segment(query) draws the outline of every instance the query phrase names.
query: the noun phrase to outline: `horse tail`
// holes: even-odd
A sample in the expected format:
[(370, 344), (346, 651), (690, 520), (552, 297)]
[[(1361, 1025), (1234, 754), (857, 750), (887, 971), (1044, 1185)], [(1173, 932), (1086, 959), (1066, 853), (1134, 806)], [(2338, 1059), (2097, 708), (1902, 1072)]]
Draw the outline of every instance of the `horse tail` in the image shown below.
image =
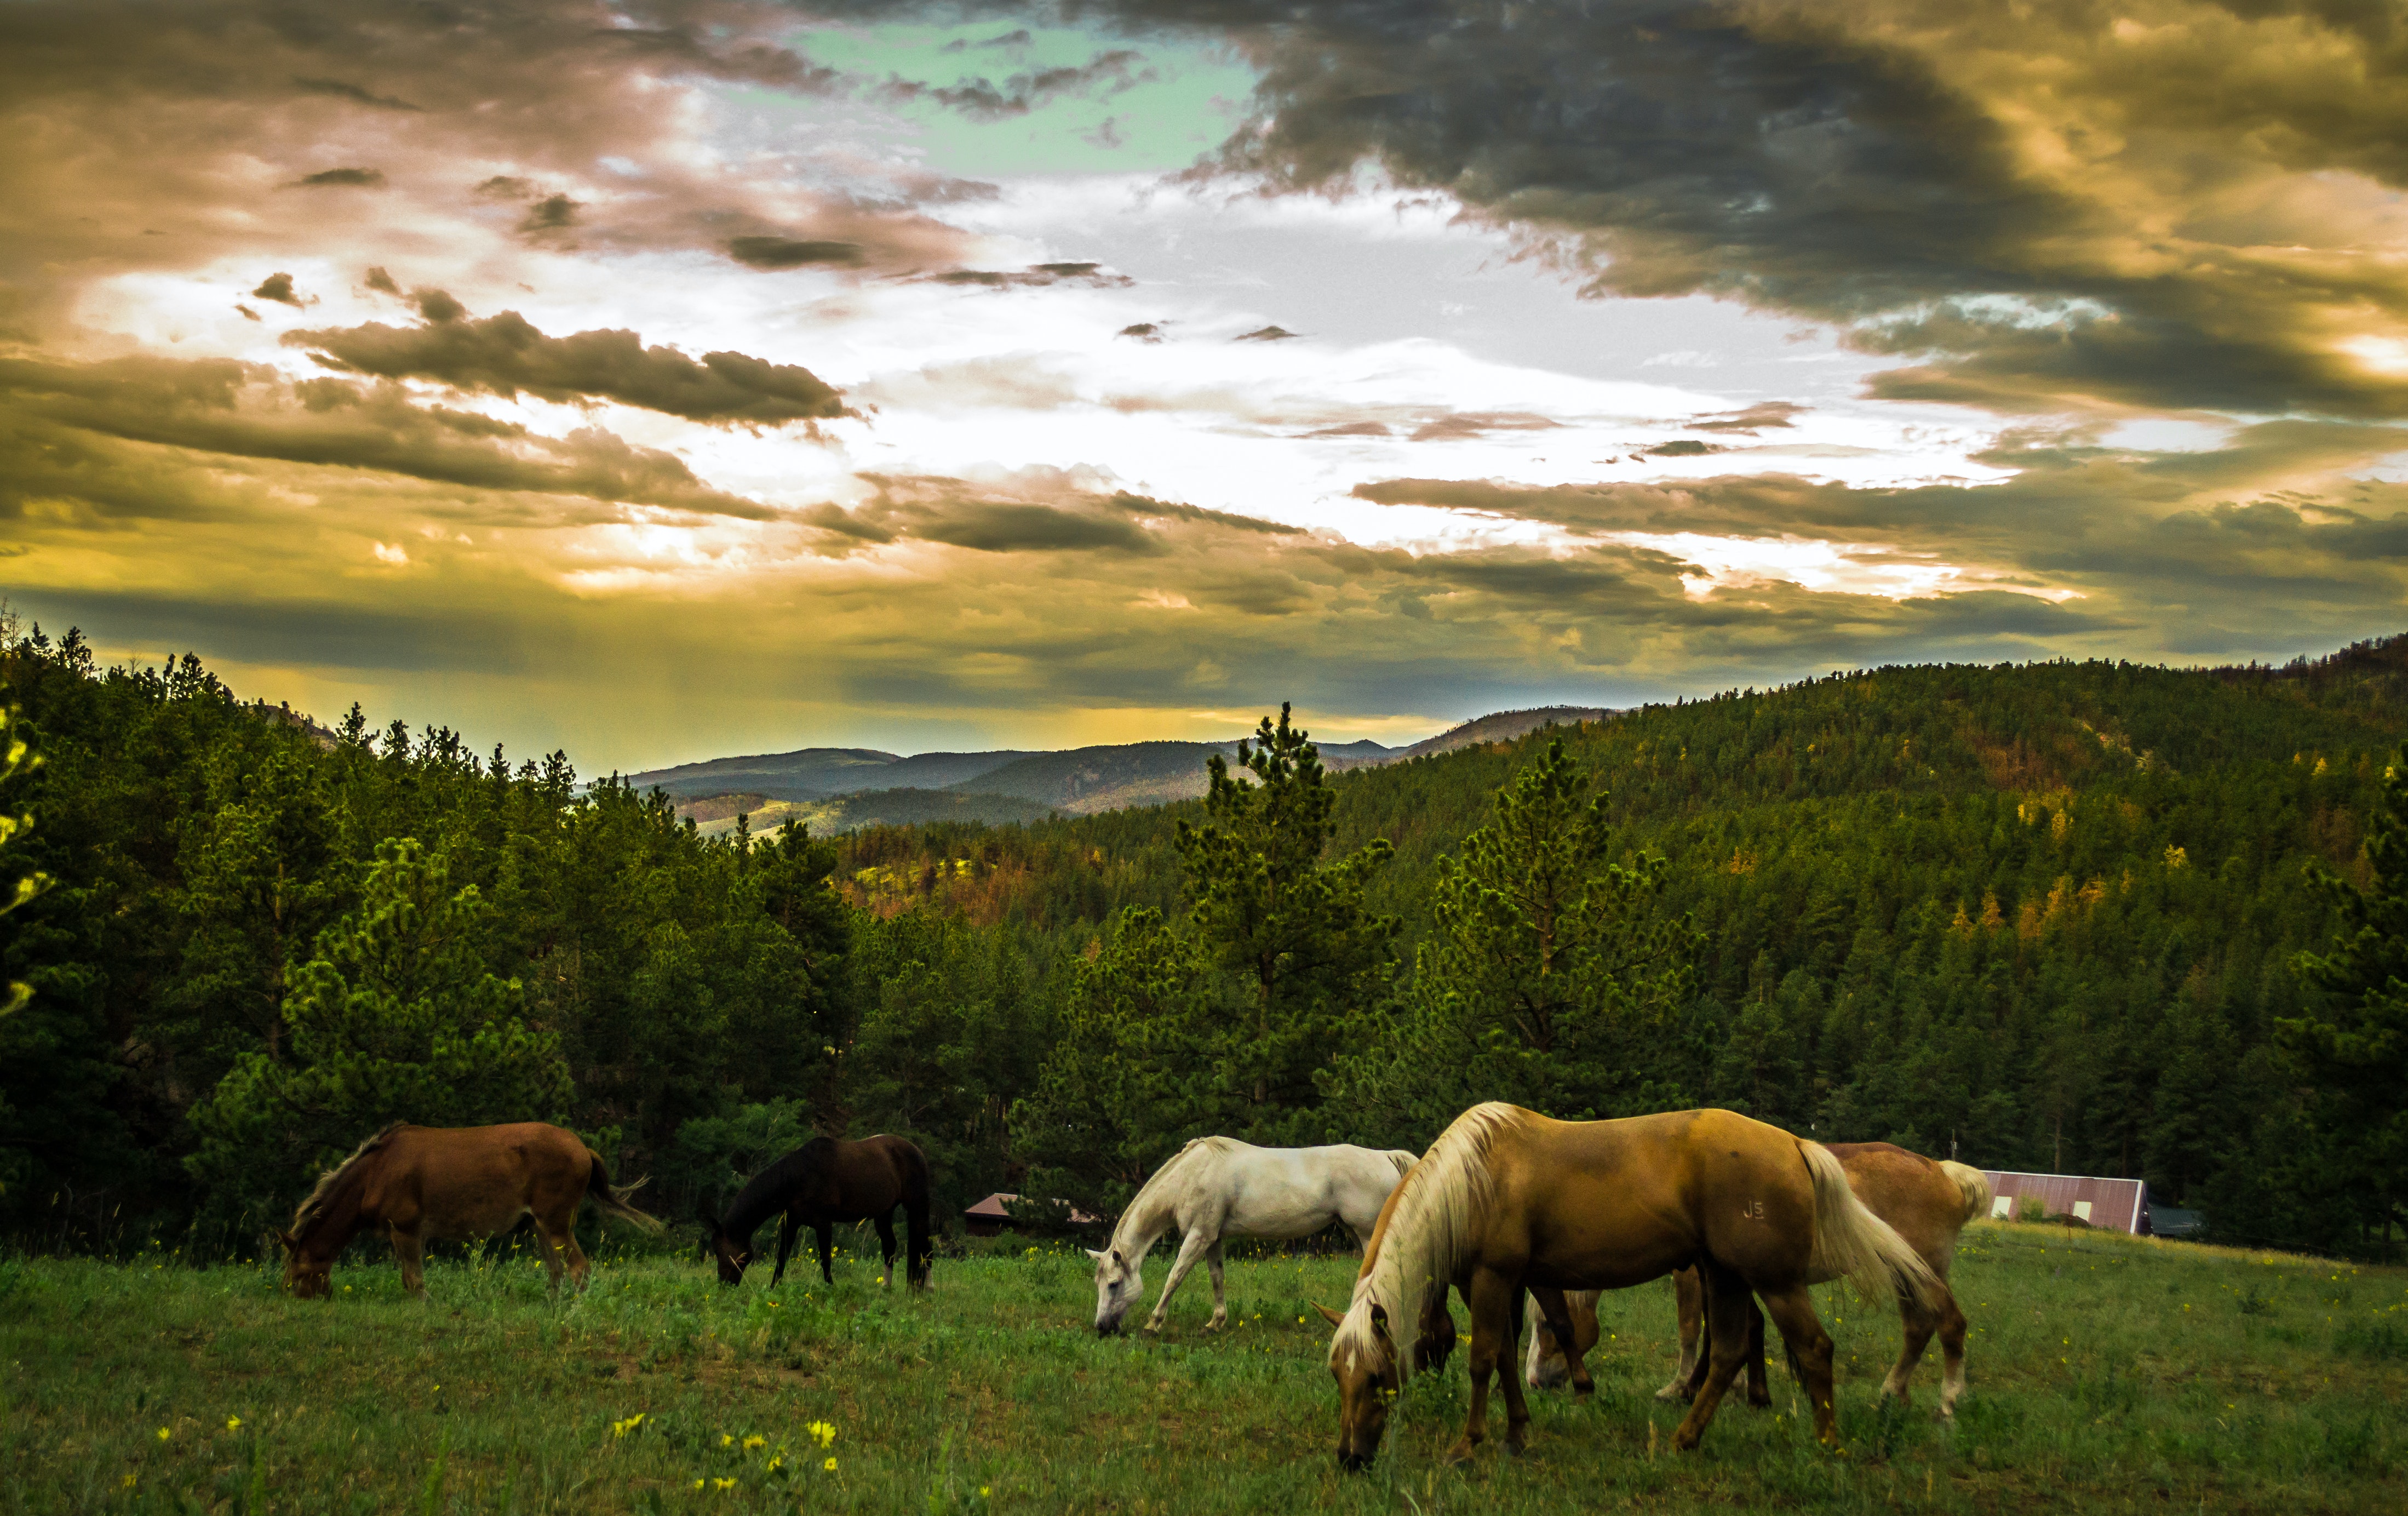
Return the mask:
[(1887, 1223), (1858, 1201), (1838, 1159), (1819, 1144), (1800, 1139), (1797, 1144), (1809, 1172), (1813, 1194), (1814, 1222), (1810, 1267), (1823, 1278), (1847, 1278), (1867, 1300), (1895, 1293), (1929, 1309), (1944, 1289), (1931, 1266)]
[(601, 1157), (587, 1148), (590, 1164), (587, 1194), (599, 1209), (618, 1217), (649, 1233), (657, 1233), (663, 1229), (664, 1222), (629, 1205), (624, 1197), (648, 1181), (638, 1179), (614, 1194), (607, 1168)]
[(1979, 1170), (1954, 1161), (1942, 1161), (1940, 1165), (1943, 1172), (1956, 1186), (1964, 1199), (1964, 1221), (1971, 1221), (1987, 1214), (1993, 1203), (1993, 1192), (1985, 1174)]

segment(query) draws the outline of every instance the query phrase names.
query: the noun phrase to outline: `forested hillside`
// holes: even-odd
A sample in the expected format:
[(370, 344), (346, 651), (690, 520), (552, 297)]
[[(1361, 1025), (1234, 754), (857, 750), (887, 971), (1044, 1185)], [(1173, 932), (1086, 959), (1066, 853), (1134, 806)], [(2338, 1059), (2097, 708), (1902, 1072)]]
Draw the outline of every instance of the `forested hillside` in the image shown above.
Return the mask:
[(2408, 712), (2408, 643), (2370, 644), (2314, 664), (2195, 672), (2101, 664), (1883, 670), (1657, 708), (1389, 766), (1329, 774), (1283, 720), (1200, 801), (1000, 827), (937, 822), (819, 841), (798, 827), (711, 839), (623, 783), (580, 787), (566, 756), (476, 755), (452, 731), (370, 730), (357, 710), (328, 738), (241, 703), (193, 658), (156, 671), (98, 669), (79, 638), (11, 637), (0, 663), (28, 758), (6, 779), (7, 874), (49, 885), (5, 919), (6, 975), (31, 997), (0, 1023), (0, 1224), (34, 1239), (99, 1241), (193, 1224), (233, 1237), (297, 1198), (314, 1166), (381, 1120), (564, 1119), (658, 1184), (673, 1216), (805, 1129), (907, 1132), (930, 1148), (948, 1206), (1011, 1187), (1109, 1207), (1186, 1134), (1425, 1144), (1457, 1098), (1524, 1098), (1570, 1116), (1721, 1103), (1830, 1140), (1882, 1138), (1988, 1165), (2145, 1176), (2163, 1199), (2203, 1205), (2225, 1235), (2332, 1247), (2381, 1247), (2399, 1202), (2340, 1127), (2356, 1045), (2278, 1028), (2320, 1007), (2296, 960), (2329, 942), (2346, 897), (2310, 887), (2311, 863), (2364, 887), (2385, 873), (2366, 847)]

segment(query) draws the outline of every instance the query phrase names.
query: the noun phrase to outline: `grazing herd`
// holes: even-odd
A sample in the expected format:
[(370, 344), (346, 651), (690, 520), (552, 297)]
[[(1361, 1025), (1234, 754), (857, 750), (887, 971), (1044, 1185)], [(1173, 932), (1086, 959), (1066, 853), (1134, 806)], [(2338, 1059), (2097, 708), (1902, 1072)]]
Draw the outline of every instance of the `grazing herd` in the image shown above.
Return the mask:
[[(1672, 1445), (1694, 1449), (1743, 1368), (1750, 1403), (1764, 1406), (1766, 1312), (1805, 1392), (1819, 1439), (1834, 1442), (1833, 1344), (1816, 1316), (1808, 1286), (1846, 1278), (1868, 1296), (1895, 1295), (1904, 1325), (1903, 1349), (1882, 1391), (1904, 1399), (1910, 1376), (1935, 1334), (1943, 1354), (1941, 1413), (1950, 1415), (1964, 1389), (1965, 1320), (1946, 1282), (1958, 1230), (1990, 1203), (1981, 1173), (1881, 1144), (1824, 1146), (1727, 1110), (1694, 1110), (1607, 1121), (1566, 1122), (1494, 1102), (1465, 1111), (1423, 1155), (1344, 1146), (1275, 1150), (1213, 1135), (1192, 1140), (1144, 1184), (1095, 1259), (1097, 1333), (1111, 1336), (1144, 1296), (1143, 1261), (1167, 1234), (1182, 1239), (1146, 1328), (1159, 1331), (1170, 1298), (1199, 1261), (1212, 1280), (1211, 1329), (1226, 1321), (1222, 1248), (1226, 1238), (1297, 1239), (1342, 1222), (1363, 1247), (1348, 1308), (1319, 1307), (1334, 1329), (1327, 1362), (1339, 1391), (1340, 1465), (1359, 1470), (1377, 1454), (1393, 1398), (1414, 1374), (1440, 1370), (1458, 1341), (1449, 1293), (1469, 1307), (1470, 1411), (1450, 1460), (1469, 1459), (1486, 1437), (1490, 1379), (1502, 1381), (1509, 1447), (1519, 1452), (1529, 1437), (1524, 1385), (1594, 1390), (1583, 1356), (1596, 1343), (1598, 1293), (1674, 1276), (1680, 1313), (1682, 1364), (1657, 1397), (1689, 1402)], [(487, 1238), (532, 1220), (555, 1290), (565, 1270), (581, 1288), (589, 1269), (571, 1230), (582, 1200), (651, 1232), (662, 1223), (634, 1208), (581, 1138), (540, 1122), (478, 1128), (386, 1127), (322, 1177), (281, 1234), (287, 1287), (303, 1299), (327, 1296), (332, 1261), (363, 1231), (389, 1237), (409, 1292), (422, 1295), (424, 1242)], [(831, 1280), (832, 1227), (867, 1220), (877, 1228), (888, 1279), (893, 1277), (895, 1209), (905, 1213), (907, 1279), (924, 1289), (930, 1260), (928, 1162), (910, 1141), (880, 1135), (857, 1142), (816, 1137), (759, 1172), (721, 1212), (700, 1218), (723, 1283), (740, 1282), (761, 1224), (780, 1217), (774, 1285), (804, 1228), (813, 1232), (823, 1278)], [(1512, 1371), (1527, 1298), (1540, 1310), (1523, 1375)]]

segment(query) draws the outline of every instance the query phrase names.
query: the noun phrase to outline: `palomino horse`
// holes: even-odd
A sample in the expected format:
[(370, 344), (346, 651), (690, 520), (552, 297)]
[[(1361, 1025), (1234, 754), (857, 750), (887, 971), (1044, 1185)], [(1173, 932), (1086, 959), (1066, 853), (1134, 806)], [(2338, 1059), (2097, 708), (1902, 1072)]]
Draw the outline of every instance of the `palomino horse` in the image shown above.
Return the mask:
[(760, 1224), (772, 1213), (782, 1213), (771, 1286), (779, 1284), (801, 1226), (813, 1228), (824, 1279), (832, 1284), (832, 1234), (834, 1224), (873, 1221), (882, 1244), (883, 1266), (881, 1283), (891, 1279), (896, 1246), (891, 1216), (898, 1205), (904, 1208), (907, 1226), (909, 1283), (912, 1289), (925, 1289), (930, 1258), (929, 1167), (924, 1152), (904, 1137), (878, 1135), (855, 1141), (817, 1136), (766, 1167), (750, 1180), (717, 1218), (705, 1211), (702, 1218), (723, 1284), (738, 1284), (752, 1258), (752, 1240)]
[[(1597, 1122), (1564, 1122), (1494, 1102), (1459, 1116), (1388, 1198), (1361, 1266), (1347, 1312), (1323, 1311), (1336, 1326), (1328, 1360), (1340, 1397), (1340, 1464), (1361, 1469), (1376, 1454), (1390, 1404), (1413, 1366), (1426, 1303), (1437, 1285), (1453, 1284), (1470, 1303), (1472, 1393), (1467, 1426), (1450, 1459), (1468, 1460), (1485, 1437), (1488, 1379), (1512, 1355), (1524, 1287), (1537, 1289), (1560, 1337), (1572, 1340), (1559, 1291), (1629, 1287), (1695, 1263), (1703, 1269), (1710, 1321), (1741, 1321), (1750, 1290), (1762, 1296), (1802, 1369), (1820, 1439), (1836, 1441), (1832, 1402), (1832, 1344), (1813, 1312), (1807, 1278), (1849, 1277), (1865, 1288), (1905, 1289), (1928, 1298), (1937, 1282), (1925, 1261), (1854, 1196), (1837, 1160), (1820, 1146), (1728, 1111), (1699, 1110)], [(1744, 1358), (1744, 1333), (1715, 1331), (1711, 1372), (1672, 1441), (1677, 1450), (1694, 1449)], [(1518, 1375), (1503, 1375), (1512, 1450), (1526, 1445), (1528, 1414)]]
[(1227, 1237), (1291, 1239), (1308, 1236), (1341, 1220), (1362, 1244), (1370, 1236), (1383, 1201), (1416, 1160), (1411, 1152), (1338, 1146), (1290, 1149), (1259, 1148), (1224, 1136), (1194, 1138), (1151, 1177), (1122, 1214), (1107, 1249), (1088, 1251), (1096, 1263), (1096, 1332), (1111, 1336), (1143, 1293), (1141, 1272), (1145, 1256), (1168, 1230), (1180, 1231), (1183, 1240), (1145, 1330), (1160, 1331), (1171, 1298), (1199, 1259), (1208, 1266), (1215, 1304), (1206, 1329), (1221, 1328), (1226, 1320), (1222, 1243)]
[[(1899, 1298), (1904, 1332), (1903, 1352), (1882, 1385), (1882, 1393), (1908, 1400), (1910, 1379), (1935, 1332), (1941, 1340), (1943, 1362), (1940, 1414), (1949, 1418), (1965, 1389), (1964, 1354), (1967, 1323), (1946, 1281), (1960, 1227), (1989, 1209), (1991, 1191), (1981, 1171), (1951, 1161), (1934, 1161), (1885, 1143), (1829, 1145), (1860, 1201), (1899, 1233), (1943, 1282), (1935, 1302), (1928, 1306), (1903, 1292)], [(1679, 1368), (1656, 1396), (1663, 1400), (1690, 1401), (1703, 1379), (1703, 1292), (1695, 1269), (1674, 1274), (1682, 1352)], [(1532, 1335), (1527, 1364), (1527, 1381), (1536, 1388), (1561, 1384), (1568, 1371), (1565, 1357), (1543, 1323)], [(1746, 1399), (1754, 1406), (1769, 1405), (1760, 1315), (1750, 1303)], [(1577, 1357), (1593, 1348), (1597, 1337), (1597, 1292), (1576, 1292), (1567, 1296)]]
[(580, 1201), (591, 1197), (600, 1209), (652, 1232), (663, 1223), (627, 1205), (621, 1192), (614, 1195), (604, 1162), (574, 1133), (548, 1124), (530, 1122), (471, 1128), (427, 1128), (394, 1122), (366, 1141), (343, 1163), (323, 1175), (295, 1213), (290, 1230), (278, 1234), (286, 1254), (285, 1284), (301, 1299), (329, 1295), (331, 1264), (354, 1236), (366, 1230), (388, 1236), (410, 1294), (423, 1295), (423, 1248), (426, 1239), (468, 1240), (494, 1236), (530, 1217), (542, 1238), (552, 1286), (556, 1292), (565, 1266), (581, 1290), (590, 1268), (572, 1234)]

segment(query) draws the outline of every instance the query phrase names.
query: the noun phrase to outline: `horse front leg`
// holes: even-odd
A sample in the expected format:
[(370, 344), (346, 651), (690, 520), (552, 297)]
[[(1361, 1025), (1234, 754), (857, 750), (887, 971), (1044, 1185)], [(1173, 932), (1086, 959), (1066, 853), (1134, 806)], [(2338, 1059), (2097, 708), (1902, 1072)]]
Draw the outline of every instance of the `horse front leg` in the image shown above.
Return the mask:
[[(1519, 1336), (1514, 1317), (1518, 1283), (1485, 1268), (1477, 1270), (1464, 1292), (1471, 1316), (1471, 1340), (1469, 1356), (1472, 1395), (1462, 1437), (1445, 1455), (1445, 1463), (1457, 1464), (1470, 1462), (1486, 1435), (1489, 1383), (1503, 1359), (1509, 1358)], [(1509, 1416), (1518, 1411), (1521, 1422), (1526, 1422), (1527, 1414), (1517, 1385), (1508, 1385)], [(1527, 1437), (1517, 1423), (1509, 1433), (1509, 1445), (1518, 1451)]]
[(1678, 1366), (1670, 1379), (1655, 1393), (1657, 1400), (1685, 1402), (1692, 1400), (1701, 1379), (1703, 1356), (1700, 1342), (1703, 1325), (1703, 1292), (1697, 1267), (1677, 1270), (1671, 1277), (1675, 1291), (1680, 1356)]
[(799, 1229), (797, 1220), (791, 1212), (781, 1216), (771, 1284), (774, 1290), (781, 1281), (783, 1270), (787, 1264)]
[[(1532, 1287), (1530, 1296), (1539, 1307), (1545, 1334), (1552, 1336), (1566, 1363), (1574, 1394), (1590, 1395), (1595, 1393), (1594, 1382), (1587, 1369), (1568, 1300), (1562, 1291), (1550, 1287)], [(1542, 1333), (1535, 1326), (1531, 1335), (1534, 1354)]]
[(411, 1296), (422, 1300), (425, 1298), (423, 1273), (423, 1239), (416, 1233), (395, 1228), (390, 1232), (390, 1241), (397, 1261), (405, 1292)]
[(1206, 1251), (1205, 1260), (1213, 1297), (1213, 1309), (1205, 1330), (1217, 1330), (1225, 1326), (1226, 1319), (1223, 1244), (1217, 1237)]
[(833, 1221), (823, 1220), (815, 1226), (815, 1237), (818, 1259), (823, 1271), (824, 1282), (829, 1286), (833, 1285), (832, 1262), (833, 1235)]
[(1217, 1232), (1198, 1225), (1189, 1230), (1183, 1237), (1180, 1251), (1166, 1279), (1155, 1307), (1146, 1326), (1147, 1332), (1158, 1333), (1163, 1327), (1171, 1298), (1190, 1271), (1217, 1240)]

